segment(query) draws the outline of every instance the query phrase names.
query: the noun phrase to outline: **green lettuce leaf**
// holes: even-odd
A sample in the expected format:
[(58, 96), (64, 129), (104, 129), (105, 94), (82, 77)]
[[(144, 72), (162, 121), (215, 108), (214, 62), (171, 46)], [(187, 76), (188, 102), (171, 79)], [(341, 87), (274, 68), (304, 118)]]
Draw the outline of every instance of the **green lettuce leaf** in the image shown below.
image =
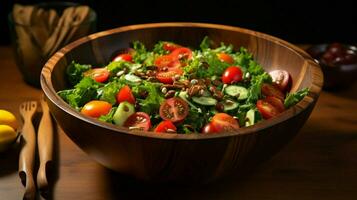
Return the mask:
[(286, 99), (285, 97), (284, 105), (287, 109), (288, 108), (296, 104), (297, 103), (301, 100), (308, 94), (309, 90), (308, 88), (303, 88), (305, 89), (300, 90), (295, 93), (288, 93)]

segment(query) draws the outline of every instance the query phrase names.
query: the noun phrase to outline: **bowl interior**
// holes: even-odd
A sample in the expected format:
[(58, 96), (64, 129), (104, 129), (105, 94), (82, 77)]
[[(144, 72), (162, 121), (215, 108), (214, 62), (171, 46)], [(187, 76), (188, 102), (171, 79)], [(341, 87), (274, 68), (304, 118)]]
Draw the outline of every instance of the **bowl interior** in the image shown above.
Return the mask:
[[(242, 129), (241, 133), (246, 133), (259, 130), (273, 125), (293, 116), (310, 105), (316, 100), (322, 84), (322, 78), (320, 68), (311, 58), (306, 52), (280, 39), (261, 33), (234, 27), (220, 25), (189, 23), (161, 23), (157, 24), (135, 25), (115, 29), (94, 34), (76, 41), (68, 45), (55, 54), (46, 64), (42, 72), (41, 80), (43, 89), (48, 98), (67, 112), (71, 114), (93, 123), (99, 124), (108, 128), (115, 128), (109, 124), (102, 123), (84, 116), (77, 112), (64, 102), (55, 92), (69, 87), (65, 75), (65, 70), (69, 63), (73, 60), (79, 63), (90, 64), (94, 66), (103, 66), (108, 64), (113, 53), (119, 49), (129, 47), (131, 42), (137, 40), (143, 42), (150, 50), (155, 43), (161, 40), (172, 41), (182, 45), (197, 48), (204, 37), (207, 36), (211, 39), (218, 45), (222, 42), (229, 44), (233, 44), (237, 51), (240, 46), (247, 48), (253, 55), (255, 60), (263, 66), (266, 71), (270, 71), (276, 69), (285, 69), (290, 73), (293, 79), (293, 85), (291, 91), (293, 92), (306, 87), (310, 88), (310, 94), (294, 107), (275, 118), (261, 122), (254, 126)], [(204, 136), (189, 136), (169, 136), (172, 137), (206, 137)], [(129, 132), (123, 129), (118, 128), (120, 132)], [(143, 135), (148, 133), (137, 133)]]

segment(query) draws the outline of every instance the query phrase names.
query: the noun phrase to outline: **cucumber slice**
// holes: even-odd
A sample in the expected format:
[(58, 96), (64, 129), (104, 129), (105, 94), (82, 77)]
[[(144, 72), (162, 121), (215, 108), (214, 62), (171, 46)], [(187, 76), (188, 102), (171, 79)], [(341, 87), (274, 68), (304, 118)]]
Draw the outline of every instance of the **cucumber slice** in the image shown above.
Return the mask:
[(190, 102), (187, 98), (188, 95), (186, 91), (180, 91), (178, 96), (188, 103), (192, 108), (197, 109), (198, 109), (195, 105)]
[(131, 74), (126, 74), (125, 77), (126, 80), (132, 82), (138, 83), (142, 81), (143, 80), (139, 77), (135, 75)]
[(130, 116), (135, 113), (135, 110), (134, 105), (131, 104), (127, 102), (123, 102), (121, 103), (120, 103), (116, 111), (113, 116), (113, 120), (115, 124), (122, 127), (125, 122), (129, 117)]
[(234, 109), (238, 108), (239, 104), (237, 102), (230, 100), (225, 100), (227, 101), (223, 102), (224, 107), (224, 111), (234, 110)]
[(246, 119), (245, 126), (247, 127), (253, 125), (254, 125), (255, 121), (255, 111), (254, 109), (250, 109), (246, 114)]
[(192, 100), (196, 103), (202, 105), (209, 106), (213, 106), (217, 104), (217, 100), (211, 97), (206, 97), (200, 96), (202, 97), (192, 97)]
[(241, 86), (231, 85), (230, 85), (225, 88), (225, 93), (231, 96), (237, 97), (238, 95), (238, 100), (243, 100), (247, 98), (248, 96), (248, 90), (245, 88)]

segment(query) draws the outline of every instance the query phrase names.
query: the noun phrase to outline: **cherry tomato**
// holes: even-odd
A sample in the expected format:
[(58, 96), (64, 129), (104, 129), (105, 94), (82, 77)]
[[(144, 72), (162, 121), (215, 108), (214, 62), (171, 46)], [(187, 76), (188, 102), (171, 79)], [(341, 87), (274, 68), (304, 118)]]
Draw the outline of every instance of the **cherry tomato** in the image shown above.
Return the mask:
[(132, 55), (131, 55), (127, 53), (123, 53), (125, 54), (120, 54), (115, 57), (114, 57), (113, 61), (122, 61), (120, 60), (130, 62), (134, 61), (132, 59)]
[(212, 121), (211, 120), (212, 125), (217, 132), (228, 132), (233, 131), (239, 129), (239, 125), (237, 121), (231, 116), (225, 113), (218, 113), (213, 116)]
[(275, 84), (282, 92), (286, 92), (290, 90), (292, 83), (292, 79), (289, 73), (285, 70), (274, 70), (270, 72), (269, 73), (272, 78), (272, 80)]
[(225, 53), (218, 53), (217, 56), (220, 61), (225, 62), (229, 64), (233, 64), (234, 63), (234, 59), (229, 55)]
[(175, 126), (171, 121), (167, 120), (160, 122), (156, 128), (155, 128), (154, 132), (172, 132), (168, 129), (170, 129), (175, 132), (177, 131), (175, 130), (177, 130)]
[(214, 127), (212, 123), (209, 123), (205, 125), (202, 129), (202, 133), (206, 134), (213, 133), (218, 133), (218, 132), (215, 127)]
[(181, 47), (182, 46), (169, 42), (164, 42), (163, 44), (163, 48), (164, 50), (172, 52), (173, 51), (176, 49)]
[(151, 127), (151, 124), (150, 117), (147, 113), (143, 112), (137, 112), (133, 114), (125, 121), (124, 126), (125, 127), (134, 127), (144, 131), (148, 131)]
[(127, 85), (126, 85), (120, 89), (116, 96), (117, 102), (118, 103), (120, 103), (126, 101), (132, 104), (135, 104), (135, 98), (129, 86)]
[(81, 110), (81, 113), (87, 116), (93, 117), (96, 118), (100, 117), (101, 115), (105, 115), (109, 113), (112, 107), (113, 106), (109, 103), (105, 101), (95, 100), (93, 100), (85, 104)]
[(276, 97), (272, 96), (269, 96), (265, 98), (265, 101), (269, 103), (277, 109), (279, 113), (284, 111), (285, 109), (285, 105), (284, 107), (283, 101)]
[(176, 68), (181, 66), (181, 64), (179, 60), (175, 58), (171, 55), (162, 55), (164, 56), (160, 56), (154, 61), (155, 67), (156, 65), (159, 69), (162, 68), (166, 67), (169, 68)]
[(170, 55), (174, 58), (178, 60), (183, 59), (191, 59), (192, 57), (192, 52), (189, 48), (183, 47), (179, 48), (178, 48), (173, 51)]
[(109, 70), (108, 72), (107, 68), (95, 68), (91, 69), (83, 73), (85, 74), (82, 75), (89, 77), (90, 77), (96, 81), (97, 82), (98, 82), (102, 83), (107, 81), (110, 75)]
[(283, 92), (282, 92), (276, 87), (270, 84), (268, 84), (264, 83), (262, 86), (261, 91), (266, 97), (271, 96), (277, 97), (278, 98), (283, 101), (284, 100), (284, 96)]
[(184, 119), (188, 114), (189, 109), (188, 106), (187, 102), (182, 99), (178, 97), (174, 97), (166, 100), (161, 104), (160, 109), (160, 114), (161, 118), (165, 120), (169, 120), (172, 122), (178, 122)]
[(177, 69), (173, 69), (168, 71), (162, 71), (157, 73), (156, 78), (162, 83), (169, 84), (173, 84), (175, 75), (181, 75), (183, 74), (183, 70), (178, 68)]
[(279, 114), (280, 113), (278, 109), (279, 108), (274, 107), (272, 104), (265, 100), (258, 100), (256, 105), (259, 111), (262, 115), (264, 119), (269, 119)]
[(242, 80), (243, 73), (240, 67), (236, 66), (231, 66), (227, 68), (222, 75), (222, 79), (223, 83), (228, 84), (230, 84), (238, 82)]

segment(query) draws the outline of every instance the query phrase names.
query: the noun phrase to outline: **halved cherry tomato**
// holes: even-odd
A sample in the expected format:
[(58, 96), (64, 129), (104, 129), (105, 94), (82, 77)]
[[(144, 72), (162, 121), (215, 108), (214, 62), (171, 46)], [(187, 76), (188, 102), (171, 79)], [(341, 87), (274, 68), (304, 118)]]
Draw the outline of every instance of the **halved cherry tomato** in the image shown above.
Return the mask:
[(120, 54), (115, 57), (114, 57), (113, 61), (121, 61), (119, 60), (130, 62), (134, 61), (132, 59), (132, 55), (131, 55), (127, 53), (123, 53), (125, 54)]
[(88, 116), (96, 118), (100, 117), (101, 115), (105, 115), (109, 113), (112, 107), (113, 106), (109, 103), (105, 101), (95, 100), (93, 100), (85, 104), (81, 110), (81, 113)]
[(161, 118), (165, 120), (169, 120), (172, 122), (178, 122), (184, 119), (188, 114), (189, 109), (188, 106), (187, 102), (182, 99), (178, 97), (175, 97), (168, 99), (163, 102), (160, 107), (160, 111), (159, 111)]
[(82, 75), (89, 77), (90, 77), (96, 81), (97, 82), (98, 82), (102, 83), (107, 81), (110, 75), (109, 70), (108, 72), (107, 68), (95, 68), (91, 69), (83, 73), (85, 74)]
[(172, 129), (170, 130), (175, 131), (177, 130), (175, 126), (171, 121), (167, 120), (160, 122), (156, 128), (155, 128), (154, 132), (171, 132), (169, 131), (168, 130), (168, 129)]
[(116, 96), (117, 102), (118, 103), (120, 103), (126, 101), (132, 104), (135, 104), (135, 98), (129, 86), (127, 85), (126, 85), (120, 89)]
[(269, 119), (279, 114), (280, 113), (278, 108), (277, 108), (267, 101), (265, 100), (258, 100), (256, 105), (259, 111), (262, 115), (264, 119)]
[(125, 127), (133, 127), (137, 128), (141, 130), (148, 131), (151, 127), (151, 125), (150, 116), (144, 112), (137, 112), (133, 114), (125, 121), (124, 126)]
[(231, 116), (225, 113), (218, 113), (213, 116), (212, 121), (211, 120), (212, 125), (217, 132), (228, 132), (233, 131), (239, 129), (239, 125), (237, 121)]
[(175, 74), (176, 75), (181, 75), (183, 74), (183, 70), (179, 68), (177, 68), (167, 71), (162, 71), (157, 73), (156, 78), (162, 83), (168, 84), (172, 84), (174, 81)]
[(164, 56), (160, 56), (154, 61), (155, 67), (156, 65), (159, 69), (162, 68), (166, 67), (169, 68), (176, 68), (181, 66), (181, 64), (179, 60), (175, 58), (171, 55), (162, 55)]
[(285, 109), (285, 107), (282, 101), (283, 100), (281, 100), (278, 98), (273, 96), (269, 96), (265, 98), (265, 101), (269, 103), (275, 107), (279, 112), (283, 112)]
[(172, 52), (173, 51), (176, 49), (182, 47), (179, 45), (174, 43), (168, 42), (164, 42), (163, 44), (163, 48), (164, 50)]
[(273, 85), (264, 83), (263, 85), (262, 83), (262, 87), (261, 90), (262, 94), (266, 96), (266, 97), (271, 96), (277, 97), (278, 98), (283, 101), (284, 100), (284, 96), (283, 92), (281, 92), (278, 88)]
[(292, 79), (289, 73), (285, 70), (274, 70), (270, 72), (269, 73), (272, 78), (273, 83), (275, 83), (275, 84), (282, 92), (286, 92), (290, 90), (292, 83)]
[(192, 57), (192, 50), (188, 48), (184, 47), (180, 47), (182, 48), (178, 48), (173, 51), (170, 55), (174, 58), (178, 60), (183, 59), (191, 59)]
[(231, 66), (227, 68), (222, 75), (222, 79), (223, 83), (228, 84), (236, 83), (242, 80), (243, 76), (243, 73), (240, 67), (236, 66)]
[(233, 64), (234, 63), (234, 59), (232, 58), (233, 57), (225, 53), (218, 53), (217, 56), (220, 61), (225, 62), (229, 64)]
[(218, 133), (218, 132), (215, 127), (214, 127), (212, 123), (209, 123), (207, 124), (203, 127), (201, 132), (205, 134), (214, 133)]

